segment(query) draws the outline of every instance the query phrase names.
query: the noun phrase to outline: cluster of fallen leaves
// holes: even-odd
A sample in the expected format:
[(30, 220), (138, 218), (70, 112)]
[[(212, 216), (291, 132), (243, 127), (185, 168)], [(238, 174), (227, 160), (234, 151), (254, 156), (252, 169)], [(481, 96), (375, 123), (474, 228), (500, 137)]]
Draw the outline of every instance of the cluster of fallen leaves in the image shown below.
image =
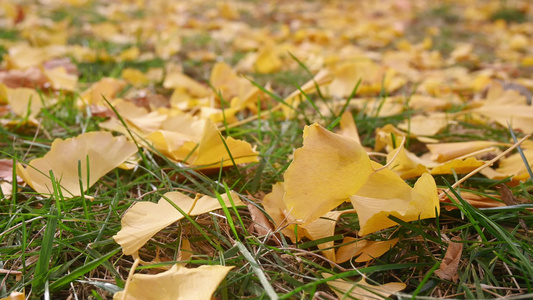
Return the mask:
[[(175, 3), (132, 1), (107, 2), (46, 0), (46, 11), (85, 9), (88, 4), (107, 21), (87, 22), (77, 29), (68, 19), (54, 23), (41, 9), (42, 5), (1, 1), (2, 25), (21, 34), (22, 40), (0, 39), (0, 44), (6, 51), (0, 71), (0, 122), (7, 129), (23, 125), (38, 128), (42, 121), (41, 110), (57, 105), (67, 97), (73, 97), (78, 108), (87, 114), (108, 118), (99, 125), (102, 131), (84, 133), (76, 137), (54, 141), (48, 154), (15, 167), (20, 180), (45, 197), (60, 193), (65, 197), (94, 197), (84, 192), (115, 167), (136, 171), (140, 154), (149, 151), (182, 166), (205, 170), (258, 162), (258, 150), (249, 142), (222, 135), (221, 129), (253, 121), (279, 110), (283, 119), (297, 118), (301, 103), (318, 91), (329, 103), (315, 107), (321, 116), (343, 114), (336, 134), (315, 123), (305, 127), (303, 146), (294, 151), (294, 160), (285, 173), (283, 182), (276, 183), (261, 204), (275, 224), (261, 223), (267, 236), (279, 231), (295, 242), (303, 238), (317, 240), (334, 235), (336, 223), (344, 214), (357, 212), (360, 228), (355, 237), (346, 237), (335, 251), (333, 241), (317, 245), (330, 263), (368, 262), (386, 253), (398, 239), (368, 240), (363, 236), (397, 225), (389, 215), (407, 222), (437, 216), (442, 198), (431, 175), (469, 173), (483, 166), (481, 173), (491, 179), (511, 178), (511, 185), (530, 178), (519, 153), (501, 158), (497, 167), (489, 167), (487, 162), (512, 144), (489, 140), (440, 143), (434, 136), (446, 129), (462, 130), (461, 123), (494, 124), (525, 133), (533, 132), (533, 111), (529, 90), (533, 88), (532, 76), (514, 76), (515, 70), (533, 66), (533, 51), (528, 46), (533, 40), (531, 23), (515, 24), (489, 18), (499, 8), (498, 1), (464, 1), (461, 6), (464, 28), (491, 35), (494, 57), (490, 62), (481, 60), (475, 44), (458, 43), (447, 57), (433, 47), (439, 37), (440, 28), (432, 25), (421, 32), (419, 42), (411, 42), (405, 35), (425, 6), (425, 1), (312, 2), (268, 3), (193, 1)], [(138, 250), (160, 230), (188, 216), (195, 216), (225, 207), (246, 205), (235, 191), (213, 197), (198, 194), (195, 198), (170, 190), (157, 203), (137, 202), (122, 217), (122, 229), (113, 237), (127, 255), (132, 255), (137, 263), (150, 264), (139, 259)], [(124, 292), (116, 293), (115, 299), (146, 299), (163, 292), (189, 298), (208, 299), (232, 267), (208, 266), (192, 269), (176, 265), (157, 275), (136, 274), (129, 277)], [(131, 67), (123, 68), (118, 78), (104, 77), (95, 82), (80, 82), (79, 63), (148, 61), (161, 58), (165, 65), (142, 71)], [(313, 78), (278, 99), (273, 99), (276, 87), (269, 83), (262, 86), (253, 82), (255, 75), (297, 70), (304, 64)], [(369, 117), (382, 117), (411, 112), (410, 117), (396, 127), (390, 124), (376, 129), (374, 150), (361, 145), (355, 120), (349, 111), (361, 111)], [(330, 283), (340, 298), (345, 292), (360, 297), (369, 290), (387, 296), (406, 287), (397, 281), (376, 288), (362, 280), (354, 290), (351, 283), (335, 280)], [(3, 195), (11, 193), (12, 160), (5, 160), (0, 171)], [(118, 45), (114, 52), (69, 41), (72, 36)], [(201, 77), (186, 74), (182, 61), (191, 60), (210, 66)], [(477, 207), (506, 205), (496, 200), (464, 197)], [(404, 145), (407, 139), (423, 143), (427, 153), (412, 152)], [(526, 141), (521, 145), (526, 158), (533, 161), (533, 143)], [(533, 10), (526, 1), (516, 1), (517, 8), (527, 13)], [(460, 253), (442, 263), (457, 268)], [(236, 51), (245, 54), (233, 65), (226, 63)], [(385, 166), (372, 159), (377, 153), (386, 156)], [(207, 46), (191, 43), (203, 36), (208, 38)], [(182, 260), (187, 260), (187, 241), (182, 242)], [(335, 210), (346, 201), (352, 204), (350, 209)], [(403, 179), (418, 178), (412, 188)], [(263, 26), (249, 25), (252, 18)], [(143, 18), (131, 17), (142, 10)], [(455, 276), (445, 269), (446, 279)]]

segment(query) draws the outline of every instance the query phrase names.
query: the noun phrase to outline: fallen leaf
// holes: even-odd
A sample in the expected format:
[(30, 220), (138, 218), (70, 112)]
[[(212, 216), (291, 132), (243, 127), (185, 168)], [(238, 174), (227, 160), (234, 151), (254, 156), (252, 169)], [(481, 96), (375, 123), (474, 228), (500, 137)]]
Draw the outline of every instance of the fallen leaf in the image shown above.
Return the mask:
[(9, 296), (9, 297), (4, 298), (0, 299), (1, 300), (26, 300), (25, 293), (17, 292), (12, 292)]
[[(337, 211), (327, 212), (324, 216), (305, 225), (297, 225), (290, 222), (289, 216), (289, 212), (283, 200), (283, 196), (285, 192), (283, 183), (278, 182), (272, 187), (272, 192), (266, 195), (263, 200), (263, 206), (265, 210), (273, 220), (276, 228), (280, 228), (282, 233), (290, 238), (294, 242), (306, 237), (311, 240), (316, 240), (333, 236), (335, 231), (336, 224), (341, 215), (345, 213), (353, 212), (353, 210)], [(329, 241), (317, 245), (318, 248), (322, 250), (323, 255), (332, 262), (336, 262), (335, 250), (333, 249), (334, 241)]]
[[(131, 206), (121, 220), (121, 230), (112, 238), (122, 247), (124, 255), (131, 255), (137, 252), (151, 237), (164, 228), (177, 221), (185, 217), (171, 204), (166, 199), (171, 201), (189, 215), (194, 216), (202, 214), (213, 210), (220, 209), (221, 205), (217, 199), (212, 197), (197, 195), (195, 199), (189, 197), (179, 192), (170, 192), (165, 194), (157, 203), (147, 202), (138, 202)], [(225, 194), (221, 196), (226, 206), (231, 207), (230, 196), (235, 206), (245, 205), (236, 193), (232, 192), (229, 196)]]
[(282, 68), (282, 62), (277, 53), (276, 48), (268, 46), (261, 49), (258, 54), (257, 58), (254, 65), (254, 68), (257, 73), (266, 74), (275, 72)]
[(175, 265), (169, 270), (155, 275), (143, 274), (134, 274), (125, 291), (118, 292), (114, 294), (113, 299), (118, 300), (168, 300), (174, 299), (181, 300), (190, 299), (207, 300), (211, 299), (213, 294), (220, 283), (234, 266), (205, 265), (191, 269), (179, 265)]
[(260, 236), (264, 236), (268, 234), (273, 232), (273, 229), (271, 224), (266, 217), (262, 210), (261, 210), (253, 204), (248, 202), (247, 206), (249, 211), (252, 218), (253, 223), (255, 232)]
[(41, 109), (47, 101), (43, 94), (39, 94), (36, 90), (28, 88), (6, 88), (7, 100), (10, 106), (12, 111), (18, 116), (23, 117), (27, 117), (32, 118), (39, 114)]
[(247, 142), (229, 137), (224, 138), (218, 129), (212, 121), (208, 119), (205, 122), (204, 128), (196, 154), (190, 156), (187, 162), (195, 166), (199, 166), (207, 168), (216, 168), (228, 166), (232, 166), (234, 163), (238, 164), (254, 162), (258, 162), (258, 152)]
[(0, 83), (2, 83), (6, 86), (10, 88), (19, 88), (21, 87), (34, 88), (36, 87), (45, 88), (48, 82), (48, 78), (44, 75), (40, 68), (36, 67), (33, 67), (22, 70), (15, 69), (4, 71), (0, 71)]
[[(41, 158), (33, 159), (26, 168), (17, 163), (17, 174), (38, 193), (45, 194), (53, 194), (54, 190), (49, 171), (53, 171), (55, 180), (60, 183), (62, 196), (69, 198), (82, 195), (80, 189), (86, 190), (97, 182), (101, 177), (121, 164), (137, 152), (137, 147), (131, 142), (127, 141), (125, 137), (113, 137), (111, 133), (105, 132), (88, 132), (73, 138), (69, 138), (65, 140), (57, 139), (52, 143), (50, 151)], [(80, 179), (83, 186), (80, 188)], [(81, 171), (81, 179), (78, 175)], [(81, 170), (77, 169), (80, 164)]]
[(473, 112), (480, 114), (496, 122), (502, 126), (507, 127), (509, 123), (513, 129), (517, 130), (521, 130), (524, 132), (529, 133), (533, 132), (533, 106), (529, 106), (525, 104), (521, 105), (485, 105), (481, 107), (474, 109)]
[(175, 70), (167, 74), (163, 83), (163, 86), (168, 89), (173, 88), (182, 88), (187, 90), (192, 96), (201, 97), (205, 97), (211, 95), (211, 90), (206, 86), (200, 83), (186, 75), (182, 73), (178, 70)]
[[(365, 183), (355, 194), (350, 197), (352, 203), (358, 214), (360, 227), (359, 235), (364, 235), (396, 225), (397, 224), (388, 217), (392, 215), (406, 222), (414, 221), (427, 218), (434, 218), (440, 210), (440, 205), (435, 182), (432, 176), (426, 173), (421, 176), (412, 188), (403, 181), (400, 177), (390, 170), (386, 168), (380, 171), (373, 173)], [(373, 163), (376, 168), (380, 164)]]
[(144, 73), (139, 70), (131, 68), (124, 68), (121, 73), (121, 77), (129, 83), (137, 87), (144, 86), (142, 85), (147, 85), (150, 81)]
[(61, 90), (73, 92), (77, 90), (78, 78), (77, 76), (69, 73), (67, 71), (64, 67), (57, 67), (53, 69), (43, 69), (43, 73), (51, 84), (52, 88), (56, 90)]
[(350, 237), (345, 237), (341, 245), (338, 249), (336, 253), (336, 263), (342, 263), (347, 261), (354, 257), (358, 256), (353, 262), (366, 262), (377, 258), (381, 256), (387, 252), (398, 243), (399, 239), (397, 238), (386, 241), (374, 241), (358, 239)]
[[(327, 281), (327, 283), (335, 293), (339, 299), (345, 299), (348, 297), (353, 297), (353, 299), (364, 300), (372, 300), (382, 298), (386, 298), (393, 294), (406, 288), (406, 284), (399, 282), (393, 282), (380, 285), (372, 285), (366, 282), (365, 276), (362, 279), (356, 282), (349, 282), (342, 279)], [(326, 273), (322, 273), (322, 276), (327, 279), (334, 275)]]
[(489, 141), (470, 141), (468, 142), (445, 143), (427, 144), (426, 146), (432, 154), (431, 159), (438, 162), (445, 162), (480, 150), (494, 146), (501, 145), (505, 145), (499, 142)]
[[(504, 157), (499, 160), (498, 168), (493, 168), (487, 167), (479, 172), (490, 179), (495, 179), (499, 180), (504, 178), (511, 177), (510, 185), (517, 185), (519, 182), (527, 180), (530, 176), (527, 167), (519, 152), (514, 154)], [(527, 148), (523, 150), (524, 155), (529, 163), (533, 162), (533, 148)]]
[(159, 113), (158, 111), (153, 111), (149, 112), (146, 108), (138, 106), (131, 102), (120, 99), (115, 99), (117, 100), (112, 101), (112, 104), (120, 116), (130, 124), (133, 125), (142, 132), (149, 133), (161, 127), (163, 122), (167, 119), (167, 115)]
[(210, 82), (215, 90), (217, 98), (231, 103), (231, 108), (242, 109), (250, 105), (255, 105), (257, 102), (257, 96), (260, 94), (261, 90), (251, 83), (249, 79), (239, 76), (227, 63), (219, 62), (212, 67), (210, 78)]
[[(385, 148), (389, 152), (397, 147), (401, 144), (403, 138), (412, 137), (414, 138), (416, 136), (409, 136), (407, 133), (400, 130), (391, 124), (386, 124), (383, 128), (378, 128), (375, 130), (376, 140), (374, 146), (374, 151), (380, 151)], [(394, 141), (392, 140), (394, 136)]]
[(351, 201), (359, 216), (360, 230), (359, 234), (363, 235), (396, 225), (388, 216), (393, 215), (407, 222), (425, 218), (435, 217), (435, 213), (439, 211), (439, 201), (433, 176), (424, 173), (412, 189), (401, 178), (392, 171), (370, 160), (362, 146), (355, 141), (330, 132), (317, 124), (304, 128), (304, 138), (303, 147), (295, 151), (293, 161), (285, 173), (285, 194), (283, 200), (287, 208), (288, 216), (295, 222), (305, 227), (345, 201)]
[(508, 206), (516, 205), (518, 203), (517, 202), (513, 194), (509, 188), (505, 185), (504, 184), (500, 184), (496, 186), (495, 186), (498, 191), (499, 189), (501, 196), (501, 200)]
[(363, 147), (353, 139), (345, 137), (332, 133), (316, 123), (305, 128), (303, 135), (304, 139), (303, 146), (294, 152), (294, 159), (284, 175), (285, 181), (285, 195), (283, 200), (291, 216), (304, 226), (326, 214), (340, 204), (349, 200), (350, 196), (354, 195), (365, 183), (374, 170), (371, 166), (369, 157)]
[(0, 189), (5, 197), (6, 197), (5, 199), (9, 198), (12, 194), (12, 183), (4, 182), (0, 182)]
[[(56, 56), (52, 54), (45, 48), (39, 47), (32, 47), (26, 44), (21, 44), (14, 46), (10, 47), (6, 56), (5, 55), (5, 59), (8, 63), (9, 67), (13, 69), (25, 69), (33, 67), (38, 67), (44, 62)], [(56, 54), (60, 56), (60, 53)]]
[(337, 135), (338, 134), (345, 137), (354, 139), (357, 143), (361, 144), (360, 138), (357, 129), (352, 113), (348, 111), (345, 111), (342, 115), (340, 121), (339, 126), (340, 124), (340, 130), (337, 131)]
[[(496, 196), (489, 197), (481, 195), (477, 193), (469, 192), (461, 189), (460, 194), (461, 198), (467, 202), (474, 207), (478, 208), (501, 207), (506, 205), (502, 202), (492, 198), (499, 198)], [(442, 202), (447, 203), (453, 203), (449, 198), (450, 196), (457, 204), (459, 201), (453, 193), (449, 193), (448, 196), (441, 200)], [(445, 209), (449, 211), (455, 209), (459, 209), (455, 206), (447, 205), (446, 204)], [(443, 189), (438, 189), (439, 193), (443, 192)]]
[[(4, 181), (11, 182), (13, 181), (13, 160), (11, 159), (0, 159), (0, 181)], [(17, 176), (17, 182), (21, 181), (21, 178)]]
[(425, 173), (428, 173), (428, 169), (421, 160), (412, 153), (402, 147), (390, 152), (387, 156), (387, 164), (391, 170), (403, 179), (418, 177)]
[[(341, 215), (348, 211), (332, 211), (327, 213), (320, 218), (302, 227), (304, 231), (304, 236), (312, 240), (317, 240), (333, 236), (335, 232), (335, 227)], [(334, 262), (338, 261), (336, 260), (335, 249), (331, 248), (334, 246), (334, 241), (329, 241), (322, 243), (318, 244), (317, 247), (322, 250), (322, 254), (328, 259)]]
[(433, 167), (429, 173), (433, 175), (444, 174), (453, 174), (453, 172), (459, 174), (468, 173), (476, 169), (484, 164), (484, 162), (477, 159), (473, 157), (471, 157), (464, 159), (455, 159)]
[(77, 104), (81, 107), (84, 107), (84, 105), (100, 105), (104, 103), (104, 98), (110, 101), (114, 99), (117, 93), (123, 89), (126, 85), (126, 82), (123, 80), (112, 78), (105, 77), (93, 84), (86, 90), (80, 94), (80, 102)]
[(398, 125), (398, 128), (403, 130), (408, 131), (412, 134), (417, 135), (428, 136), (432, 136), (436, 134), (445, 127), (453, 122), (454, 115), (440, 112), (437, 112), (426, 115), (428, 116), (420, 115), (415, 115), (410, 118), (409, 122), (405, 121)]
[(438, 277), (444, 280), (451, 280), (455, 283), (460, 275), (457, 272), (460, 261), (463, 248), (460, 237), (453, 237), (450, 241), (445, 256), (442, 261), (439, 270), (436, 270), (435, 273)]
[(276, 230), (280, 230), (284, 235), (288, 237), (294, 242), (301, 239), (304, 235), (304, 230), (302, 226), (295, 227), (295, 223), (293, 223), (288, 219), (288, 215), (291, 211), (288, 211), (285, 203), (283, 199), (285, 193), (284, 184), (283, 182), (276, 182), (272, 187), (272, 192), (265, 195), (262, 205), (269, 216), (273, 219)]

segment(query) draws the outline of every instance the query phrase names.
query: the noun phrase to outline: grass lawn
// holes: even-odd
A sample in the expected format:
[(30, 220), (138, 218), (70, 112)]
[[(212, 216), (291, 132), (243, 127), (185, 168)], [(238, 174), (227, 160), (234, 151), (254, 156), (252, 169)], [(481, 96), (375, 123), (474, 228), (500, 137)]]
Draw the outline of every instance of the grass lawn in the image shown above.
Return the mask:
[(527, 104), (533, 90), (533, 6), (527, 1), (316, 1), (114, 1), (68, 0), (0, 2), (0, 299), (228, 299), (533, 299), (533, 241), (529, 229), (533, 224), (533, 183), (531, 178), (533, 106)]

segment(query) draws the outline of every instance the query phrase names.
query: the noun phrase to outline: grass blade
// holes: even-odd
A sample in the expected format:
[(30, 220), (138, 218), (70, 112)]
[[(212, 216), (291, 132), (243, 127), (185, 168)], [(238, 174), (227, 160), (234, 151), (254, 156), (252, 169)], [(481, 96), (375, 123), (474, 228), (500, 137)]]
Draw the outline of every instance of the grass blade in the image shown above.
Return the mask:
[(53, 292), (61, 289), (73, 281), (96, 268), (106, 261), (121, 250), (121, 248), (118, 248), (104, 256), (100, 257), (72, 271), (68, 274), (50, 284), (50, 290)]
[(58, 221), (57, 210), (53, 205), (47, 218), (47, 224), (43, 235), (41, 248), (39, 252), (39, 258), (37, 262), (34, 274), (34, 279), (32, 283), (32, 291), (37, 294), (40, 294), (44, 290), (46, 281), (48, 280), (49, 266), (52, 255), (52, 251), (54, 243), (55, 237), (55, 233)]
[(259, 265), (255, 260), (252, 255), (248, 250), (241, 242), (237, 241), (236, 244), (240, 251), (243, 255), (245, 259), (249, 262), (252, 269), (258, 278), (266, 293), (270, 298), (270, 299), (274, 300), (279, 298), (277, 294), (274, 290), (263, 271)]

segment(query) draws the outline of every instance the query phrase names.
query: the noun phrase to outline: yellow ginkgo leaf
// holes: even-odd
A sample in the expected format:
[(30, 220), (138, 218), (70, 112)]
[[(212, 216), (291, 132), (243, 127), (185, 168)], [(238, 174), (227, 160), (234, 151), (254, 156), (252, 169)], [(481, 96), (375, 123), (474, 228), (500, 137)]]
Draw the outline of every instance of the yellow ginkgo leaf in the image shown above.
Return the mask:
[(365, 262), (379, 257), (388, 251), (398, 243), (399, 239), (397, 238), (386, 241), (371, 241), (358, 239), (350, 237), (345, 237), (343, 241), (343, 245), (339, 247), (336, 254), (337, 256), (337, 263), (342, 263), (347, 261), (353, 257), (358, 257), (353, 261), (358, 262)]
[[(426, 173), (418, 179), (413, 188), (409, 186), (399, 177), (395, 173), (388, 169), (383, 169), (372, 174), (363, 187), (350, 197), (352, 203), (359, 217), (360, 228), (359, 235), (365, 235), (398, 224), (387, 217), (390, 215), (394, 216), (404, 221), (408, 222), (426, 218), (434, 218), (440, 209), (436, 185), (432, 176)], [(374, 162), (374, 166), (381, 166)]]
[(405, 121), (397, 126), (399, 128), (408, 131), (412, 134), (426, 136), (431, 136), (436, 134), (442, 129), (452, 122), (453, 118), (453, 115), (439, 112), (435, 112), (437, 113), (432, 113), (427, 116), (419, 115), (414, 116), (410, 118), (409, 122)]
[[(121, 221), (121, 230), (113, 237), (116, 242), (121, 245), (124, 254), (131, 255), (137, 252), (151, 237), (164, 228), (185, 217), (168, 201), (168, 199), (190, 216), (194, 216), (222, 208), (217, 198), (207, 196), (198, 196), (194, 199), (189, 197), (179, 192), (170, 192), (165, 194), (157, 203), (147, 202), (137, 202), (126, 212)], [(220, 195), (226, 206), (231, 207), (230, 196), (235, 206), (245, 205), (236, 193), (232, 192), (229, 197), (227, 194)]]
[(132, 61), (138, 58), (140, 54), (140, 51), (138, 47), (131, 47), (127, 49), (126, 49), (119, 54), (118, 55), (117, 60), (120, 61)]
[(448, 109), (454, 104), (457, 105), (462, 104), (458, 98), (450, 98), (452, 99), (434, 97), (422, 95), (412, 95), (409, 100), (408, 104), (411, 109), (419, 111), (429, 112)]
[(158, 130), (146, 136), (146, 140), (152, 143), (151, 145), (158, 151), (165, 156), (175, 161), (182, 161), (186, 158), (193, 154), (193, 152), (197, 147), (197, 142), (194, 142), (195, 138), (178, 132), (163, 130)]
[(358, 81), (362, 79), (358, 73), (354, 63), (344, 63), (336, 68), (334, 72), (335, 79), (331, 83), (329, 86), (330, 93), (334, 96), (339, 97), (345, 97), (349, 96), (354, 89)]
[(118, 300), (165, 300), (186, 299), (209, 300), (222, 280), (226, 277), (227, 273), (233, 268), (232, 266), (206, 265), (190, 269), (179, 265), (175, 265), (169, 270), (155, 275), (145, 274), (134, 274), (125, 291), (118, 292), (114, 294), (113, 299)]
[(212, 121), (208, 119), (205, 122), (204, 129), (196, 155), (190, 157), (188, 161), (192, 165), (218, 168), (221, 166), (231, 166), (233, 163), (238, 164), (258, 161), (258, 154), (249, 143), (241, 140), (237, 140), (230, 137), (225, 138), (221, 136), (221, 133)]
[(4, 58), (8, 63), (9, 68), (20, 69), (24, 69), (41, 65), (41, 64), (52, 57), (46, 53), (45, 48), (36, 47), (32, 47), (25, 44), (21, 44), (9, 48), (8, 53)]
[[(235, 115), (239, 109), (232, 107), (224, 109), (215, 108), (211, 107), (201, 107), (199, 117), (203, 119), (207, 119), (208, 118), (215, 123), (220, 124), (224, 122), (224, 121), (229, 124), (232, 124), (238, 121)], [(239, 100), (241, 99), (235, 98), (235, 99)]]
[(278, 55), (276, 48), (268, 46), (260, 50), (254, 65), (254, 68), (257, 73), (266, 74), (275, 72), (282, 68), (282, 62)]
[(89, 105), (99, 105), (104, 103), (104, 98), (110, 101), (114, 98), (116, 94), (120, 91), (126, 86), (126, 82), (123, 80), (112, 78), (108, 78), (106, 77), (95, 83), (81, 94), (81, 102), (78, 106)]
[[(327, 213), (322, 217), (310, 223), (303, 228), (305, 236), (311, 240), (317, 240), (333, 236), (335, 232), (335, 227), (339, 218), (345, 211), (332, 211)], [(334, 262), (338, 261), (336, 260), (335, 250), (331, 248), (334, 246), (334, 241), (329, 241), (324, 243), (318, 244), (317, 247), (322, 250), (322, 254), (328, 259)]]
[(358, 94), (378, 94), (382, 89), (391, 92), (399, 88), (405, 84), (405, 79), (397, 75), (393, 70), (377, 64), (370, 59), (361, 57), (355, 61), (344, 61), (335, 66), (334, 70), (335, 78), (331, 83), (328, 90), (331, 95), (338, 97), (348, 97), (354, 89), (358, 81), (363, 80), (357, 90)]
[(341, 135), (343, 135), (342, 136), (354, 139), (357, 143), (361, 144), (360, 139), (354, 119), (352, 114), (350, 111), (346, 111), (342, 114), (341, 119), (339, 124), (340, 126), (340, 130), (336, 133)]
[(124, 68), (121, 73), (121, 77), (129, 83), (135, 86), (142, 86), (148, 84), (150, 81), (144, 73), (139, 70), (131, 68)]
[[(376, 129), (376, 141), (374, 145), (374, 151), (380, 151), (385, 148), (389, 151), (401, 144), (403, 138), (408, 136), (407, 133), (400, 130), (391, 124), (386, 124), (384, 127)], [(410, 137), (415, 137), (411, 135)], [(394, 136), (394, 142), (393, 138)]]
[(44, 75), (47, 77), (51, 84), (54, 89), (59, 90), (71, 91), (72, 92), (76, 91), (78, 82), (78, 76), (68, 73), (64, 67), (58, 67), (53, 69), (48, 69), (44, 68), (43, 71)]
[(390, 152), (387, 156), (387, 163), (389, 166), (389, 168), (403, 179), (413, 178), (421, 175), (428, 172), (427, 168), (419, 158), (415, 155), (402, 147)]
[(502, 145), (502, 143), (491, 141), (469, 141), (467, 142), (445, 143), (428, 144), (426, 145), (432, 155), (431, 159), (438, 162), (445, 162), (468, 154), (480, 150), (490, 147), (498, 145)]
[(161, 127), (162, 123), (167, 119), (167, 115), (159, 113), (158, 111), (149, 112), (146, 108), (138, 106), (131, 102), (120, 99), (116, 99), (112, 104), (122, 118), (139, 129), (142, 132), (151, 132)]
[(496, 80), (491, 82), (488, 89), (484, 105), (492, 106), (493, 105), (515, 105), (524, 106), (527, 102), (526, 97), (517, 90), (512, 88), (505, 88), (505, 83)]
[[(283, 196), (285, 192), (282, 182), (278, 182), (272, 186), (272, 192), (266, 195), (263, 200), (263, 207), (268, 214), (273, 220), (277, 229), (281, 229), (281, 232), (295, 242), (303, 237), (307, 237), (311, 240), (316, 240), (333, 236), (334, 234), (336, 224), (340, 216), (344, 213), (353, 212), (353, 210), (339, 211), (334, 211), (326, 213), (323, 217), (316, 220), (304, 226), (288, 223), (286, 204), (283, 201)], [(335, 252), (332, 248), (334, 245), (334, 241), (330, 241), (316, 245), (320, 249), (326, 249), (321, 252), (326, 258), (334, 262), (336, 261)]]
[(276, 229), (280, 229), (283, 234), (287, 236), (294, 242), (302, 238), (304, 235), (303, 227), (298, 225), (296, 235), (294, 229), (295, 225), (288, 220), (287, 215), (288, 214), (286, 205), (283, 201), (283, 197), (285, 193), (284, 184), (283, 182), (278, 182), (272, 186), (272, 192), (266, 195), (263, 200), (263, 206), (268, 215), (272, 218)]
[(473, 157), (470, 157), (466, 159), (457, 159), (446, 162), (431, 169), (430, 174), (434, 175), (443, 174), (453, 174), (453, 172), (459, 174), (468, 173), (483, 165), (484, 162)]
[[(60, 183), (62, 195), (68, 198), (81, 195), (80, 180), (84, 191), (97, 182), (101, 177), (121, 164), (138, 151), (133, 142), (128, 142), (124, 136), (114, 137), (108, 132), (88, 132), (73, 138), (69, 138), (65, 140), (57, 139), (52, 143), (50, 151), (42, 157), (31, 161), (25, 170), (19, 163), (17, 167), (17, 174), (36, 191), (42, 194), (52, 194), (54, 190), (49, 171), (53, 171), (55, 180)], [(78, 175), (81, 171), (81, 179)], [(78, 169), (79, 164), (82, 170)]]
[(472, 52), (474, 48), (473, 44), (467, 43), (463, 43), (461, 44), (460, 44), (454, 49), (450, 55), (450, 58), (449, 63), (451, 64), (464, 61), (470, 60), (474, 58), (475, 57)]
[(167, 74), (163, 83), (163, 86), (168, 89), (173, 88), (182, 88), (187, 90), (192, 96), (199, 97), (204, 97), (208, 96), (213, 93), (208, 87), (200, 83), (186, 75), (180, 72), (180, 70), (173, 70), (171, 73)]
[(344, 137), (331, 132), (316, 123), (305, 128), (303, 146), (294, 152), (294, 159), (285, 174), (285, 194), (284, 201), (291, 216), (304, 226), (324, 215), (340, 204), (346, 201), (364, 185), (368, 178), (374, 171), (370, 164), (370, 160), (363, 147), (353, 139)]
[(26, 293), (20, 292), (12, 292), (9, 296), (1, 299), (0, 300), (24, 300), (26, 299), (25, 294)]
[(486, 117), (493, 120), (502, 126), (507, 127), (509, 123), (513, 129), (518, 129), (524, 132), (529, 133), (533, 133), (533, 107), (525, 104), (525, 100), (523, 105), (485, 105), (481, 107), (474, 109), (473, 112), (477, 113)]
[[(499, 167), (495, 169), (491, 168), (486, 168), (481, 171), (482, 174), (488, 178), (500, 180), (511, 176), (511, 184), (514, 185), (518, 184), (521, 181), (527, 180), (530, 176), (527, 170), (527, 166), (522, 158), (518, 152), (507, 157), (502, 158), (499, 162)], [(522, 150), (527, 160), (530, 164), (533, 160), (533, 149), (529, 148)]]
[(233, 6), (228, 4), (229, 3), (219, 3), (218, 6), (218, 8), (220, 15), (226, 19), (230, 20), (234, 20), (239, 19), (240, 15), (238, 10), (234, 7)]
[[(364, 276), (359, 282), (350, 282), (340, 279), (333, 280), (326, 282), (340, 299), (347, 299), (370, 300), (386, 298), (395, 293), (404, 289), (405, 289), (406, 285), (400, 282), (393, 282), (380, 285), (372, 285), (366, 282)], [(334, 275), (326, 273), (322, 273), (323, 278), (328, 278)]]
[[(250, 80), (240, 76), (227, 64), (222, 62), (218, 62), (213, 66), (210, 77), (210, 82), (216, 92), (217, 97), (221, 97), (224, 101), (231, 102), (231, 108), (242, 109), (249, 105), (257, 103), (257, 97), (260, 93), (260, 89), (251, 83)], [(237, 101), (232, 99), (237, 98)]]
[(44, 105), (43, 104), (44, 99), (42, 99), (40, 94), (34, 89), (26, 88), (6, 88), (7, 95), (7, 99), (12, 111), (17, 115), (21, 117), (29, 117), (31, 118), (36, 116)]

